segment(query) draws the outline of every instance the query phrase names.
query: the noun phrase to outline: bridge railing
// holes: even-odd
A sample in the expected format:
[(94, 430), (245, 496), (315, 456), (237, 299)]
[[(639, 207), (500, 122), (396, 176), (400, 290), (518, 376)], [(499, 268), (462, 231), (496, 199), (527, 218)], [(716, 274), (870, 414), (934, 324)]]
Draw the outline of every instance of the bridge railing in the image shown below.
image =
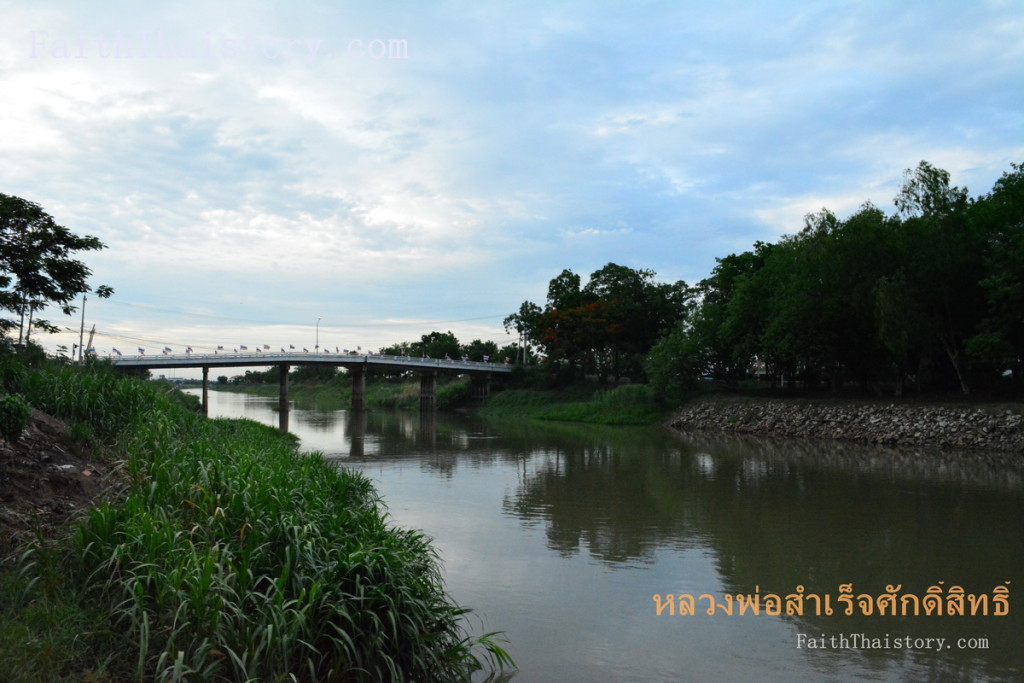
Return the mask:
[(260, 352), (224, 352), (212, 354), (199, 354), (195, 353), (148, 355), (143, 354), (131, 355), (109, 356), (110, 361), (115, 364), (134, 365), (149, 364), (156, 365), (186, 362), (199, 366), (208, 363), (222, 363), (226, 361), (253, 361), (253, 365), (318, 361), (328, 363), (333, 362), (349, 364), (353, 363), (399, 365), (406, 365), (412, 367), (428, 367), (432, 366), (456, 369), (460, 368), (501, 371), (512, 369), (508, 362), (473, 361), (460, 359), (401, 356), (381, 354), (363, 354), (287, 352)]

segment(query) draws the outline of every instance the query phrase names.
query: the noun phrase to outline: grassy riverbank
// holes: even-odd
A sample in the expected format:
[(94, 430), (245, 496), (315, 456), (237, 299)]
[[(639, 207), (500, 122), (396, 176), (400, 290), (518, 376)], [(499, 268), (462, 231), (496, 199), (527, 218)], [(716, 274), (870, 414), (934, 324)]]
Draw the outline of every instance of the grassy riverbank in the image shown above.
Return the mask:
[(83, 372), (69, 368), (44, 368), (26, 372), (4, 371), (5, 392), (22, 394), (33, 406), (72, 424), (71, 432), (120, 463), (117, 485), (107, 501), (84, 513), (69, 533), (36, 540), (0, 572), (0, 680), (277, 680), (292, 674), (296, 680), (448, 680), (465, 678), (474, 669), (511, 663), (491, 634), (472, 638), (464, 631), (464, 610), (451, 602), (444, 591), (436, 554), (422, 533), (390, 527), (369, 480), (326, 464), (318, 454), (297, 453), (292, 438), (250, 421), (202, 419), (184, 397), (143, 382), (116, 377), (102, 367)]
[(604, 389), (595, 384), (582, 384), (562, 389), (540, 390), (517, 389), (504, 391), (491, 397), (480, 411), (484, 416), (501, 417), (516, 417), (555, 421), (567, 421), (611, 425), (652, 425), (663, 421), (668, 415), (668, 409), (657, 402), (649, 386), (636, 384)]
[[(670, 414), (669, 409), (657, 401), (649, 386), (635, 384), (610, 388), (593, 383), (581, 383), (573, 386), (554, 389), (508, 389), (494, 393), (478, 411), (484, 416), (524, 418), (612, 425), (653, 425), (664, 421)], [(351, 384), (343, 374), (327, 382), (292, 383), (289, 388), (289, 397), (302, 405), (322, 410), (339, 410), (349, 408), (351, 400)], [(372, 409), (419, 409), (419, 380), (373, 378), (366, 383), (366, 406)], [(469, 407), (471, 398), (471, 388), (468, 379), (457, 379), (437, 385), (436, 404), (439, 410)], [(274, 397), (278, 396), (279, 386), (275, 383), (213, 385), (211, 389)]]
[[(352, 391), (350, 379), (342, 373), (326, 382), (297, 382), (289, 384), (289, 398), (304, 406), (311, 406), (319, 410), (341, 410), (350, 408)], [(365, 401), (367, 407), (373, 409), (419, 409), (420, 380), (377, 378), (371, 378), (366, 382)], [(439, 381), (436, 390), (436, 405), (441, 410), (463, 407), (470, 402), (471, 390), (469, 379), (454, 379), (450, 381)], [(275, 383), (261, 384), (237, 384), (211, 385), (211, 389), (271, 397), (279, 396), (279, 385)]]

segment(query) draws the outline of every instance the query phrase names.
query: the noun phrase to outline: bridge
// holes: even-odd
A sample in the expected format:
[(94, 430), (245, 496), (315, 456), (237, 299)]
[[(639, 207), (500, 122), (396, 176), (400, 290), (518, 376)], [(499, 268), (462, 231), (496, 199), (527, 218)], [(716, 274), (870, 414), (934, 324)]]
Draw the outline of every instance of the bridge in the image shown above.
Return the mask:
[(291, 366), (316, 365), (344, 367), (352, 378), (352, 395), (351, 410), (365, 411), (365, 374), (374, 370), (419, 372), (420, 378), (420, 410), (426, 412), (436, 409), (436, 378), (439, 373), (466, 374), (471, 377), (473, 399), (484, 399), (489, 395), (491, 375), (511, 373), (512, 367), (508, 364), (462, 360), (423, 358), (374, 354), (286, 353), (258, 352), (254, 353), (178, 354), (165, 354), (157, 356), (116, 356), (109, 359), (118, 368), (147, 370), (185, 368), (201, 368), (203, 373), (202, 392), (202, 404), (204, 412), (208, 411), (209, 368), (221, 367), (279, 366), (280, 370), (279, 399), (279, 426), (282, 431), (288, 431), (289, 415), (288, 376)]

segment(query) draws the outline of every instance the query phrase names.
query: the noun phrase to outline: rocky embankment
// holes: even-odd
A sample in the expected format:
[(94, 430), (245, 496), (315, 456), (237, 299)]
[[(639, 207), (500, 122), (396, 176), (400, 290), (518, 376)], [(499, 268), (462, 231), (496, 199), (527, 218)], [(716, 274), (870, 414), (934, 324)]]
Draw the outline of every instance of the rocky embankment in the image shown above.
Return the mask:
[(710, 431), (804, 438), (835, 439), (896, 446), (947, 448), (962, 450), (994, 450), (1024, 453), (1024, 418), (1021, 405), (982, 407), (910, 404), (814, 402), (803, 400), (781, 400), (714, 397), (695, 401), (683, 407), (668, 424), (679, 431)]

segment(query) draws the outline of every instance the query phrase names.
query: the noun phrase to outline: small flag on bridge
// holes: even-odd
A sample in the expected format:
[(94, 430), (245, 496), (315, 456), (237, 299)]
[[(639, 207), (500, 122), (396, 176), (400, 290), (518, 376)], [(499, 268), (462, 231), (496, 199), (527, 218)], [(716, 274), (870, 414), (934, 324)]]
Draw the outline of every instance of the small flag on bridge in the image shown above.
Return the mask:
[(248, 350), (248, 347), (245, 345), (240, 345), (240, 347), (239, 348), (243, 350)]
[(145, 349), (141, 347), (138, 347), (138, 351), (140, 355), (144, 355), (145, 353)]
[(294, 350), (295, 348), (295, 346), (290, 344), (289, 347), (290, 350)]
[(490, 356), (488, 355), (484, 355), (483, 357), (483, 361), (485, 362), (489, 362), (490, 358)]
[(216, 350), (224, 350), (224, 346), (222, 345), (218, 345), (216, 348)]
[(119, 356), (122, 356), (122, 354), (118, 349), (114, 348), (112, 349), (113, 353), (114, 353)]
[(304, 346), (303, 351), (307, 353), (308, 353), (308, 348), (305, 348)]
[(271, 348), (270, 345), (266, 344), (264, 344), (263, 347), (264, 349), (269, 350)]
[(188, 355), (189, 354), (193, 352), (193, 350), (191, 346), (187, 346), (185, 351)]

